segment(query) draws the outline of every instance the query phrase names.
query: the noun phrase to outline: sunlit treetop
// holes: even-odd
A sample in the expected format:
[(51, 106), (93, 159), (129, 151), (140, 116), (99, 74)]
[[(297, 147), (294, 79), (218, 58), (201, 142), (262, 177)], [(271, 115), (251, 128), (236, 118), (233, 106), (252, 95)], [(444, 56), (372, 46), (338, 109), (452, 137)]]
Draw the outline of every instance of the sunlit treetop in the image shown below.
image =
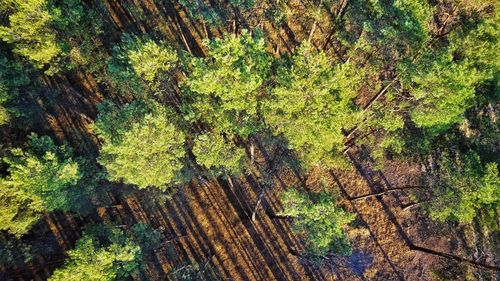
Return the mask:
[(352, 99), (356, 96), (362, 77), (354, 64), (349, 62), (333, 66), (324, 52), (314, 50), (310, 44), (305, 41), (288, 62), (283, 63), (277, 70), (277, 86), (272, 90), (270, 98), (264, 101), (263, 106), (264, 117), (267, 124), (274, 130), (275, 134), (283, 134), (288, 142), (288, 147), (296, 152), (306, 168), (314, 165), (338, 162), (339, 151), (343, 149), (344, 136), (341, 128), (351, 128), (359, 117)]
[(138, 101), (119, 108), (110, 102), (105, 102), (100, 108), (100, 113), (94, 126), (96, 132), (103, 141), (98, 161), (105, 167), (110, 180), (118, 181), (144, 188), (153, 186), (164, 190), (170, 185), (182, 182), (182, 171), (184, 167), (185, 148), (184, 147), (185, 135), (174, 122), (174, 114), (157, 103), (147, 105)]
[(0, 180), (0, 216), (3, 222), (0, 227), (16, 235), (21, 235), (27, 232), (32, 225), (38, 220), (42, 213), (59, 209), (70, 209), (71, 201), (67, 195), (68, 189), (75, 185), (81, 177), (78, 163), (71, 158), (71, 152), (64, 147), (57, 147), (50, 138), (32, 135), (30, 139), (28, 149), (24, 150), (18, 148), (12, 149), (10, 155), (4, 159), (8, 166), (8, 175)]
[(260, 95), (260, 89), (266, 81), (269, 74), (271, 59), (266, 50), (266, 44), (260, 33), (252, 34), (244, 30), (241, 35), (230, 34), (223, 38), (205, 42), (209, 52), (205, 58), (195, 58), (192, 63), (191, 72), (187, 80), (189, 90), (194, 102), (189, 111), (193, 119), (202, 121), (226, 133), (246, 136), (257, 130), (258, 125), (257, 114), (258, 102)]
[(246, 154), (244, 149), (236, 146), (232, 140), (226, 140), (223, 135), (217, 132), (211, 132), (197, 136), (192, 151), (196, 158), (196, 162), (213, 172), (213, 174), (217, 175), (224, 172), (237, 175), (242, 173), (245, 168), (245, 164)]
[(331, 194), (323, 193), (309, 195), (292, 188), (287, 190), (282, 193), (281, 198), (284, 209), (279, 215), (292, 217), (294, 219), (293, 224), (293, 230), (298, 233), (305, 235), (309, 252), (321, 256), (323, 256), (330, 252), (345, 255), (351, 254), (351, 248), (345, 233), (345, 227), (354, 220), (355, 215), (347, 212), (337, 206), (335, 201)]
[(53, 274), (48, 280), (53, 281), (78, 281), (87, 280), (104, 281), (121, 280), (128, 277), (138, 269), (140, 265), (141, 248), (134, 241), (127, 237), (121, 230), (99, 225), (93, 225), (87, 228), (82, 237), (77, 241), (74, 249), (68, 251), (68, 257), (63, 267), (55, 270)]

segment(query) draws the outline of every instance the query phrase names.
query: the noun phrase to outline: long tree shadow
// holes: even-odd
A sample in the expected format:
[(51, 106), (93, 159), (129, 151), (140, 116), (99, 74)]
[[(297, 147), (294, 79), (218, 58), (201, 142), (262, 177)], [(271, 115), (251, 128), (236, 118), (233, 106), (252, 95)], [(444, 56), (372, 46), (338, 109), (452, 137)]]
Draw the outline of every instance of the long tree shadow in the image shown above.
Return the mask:
[[(500, 268), (492, 265), (482, 264), (470, 259), (461, 257), (427, 248), (415, 245), (410, 237), (406, 233), (398, 221), (394, 213), (386, 202), (384, 201), (383, 196), (375, 196), (375, 198), (382, 207), (388, 218), (391, 223), (395, 228), (399, 237), (411, 251), (416, 251), (424, 253), (443, 258), (452, 259), (459, 262), (465, 263), (474, 267), (487, 270), (500, 272)], [(380, 190), (380, 184), (373, 181), (373, 175), (375, 174), (382, 179), (386, 189), (392, 189), (382, 171), (374, 171), (369, 168), (366, 168), (359, 159), (354, 156), (350, 151), (347, 155), (356, 168), (359, 173), (365, 180), (374, 193)], [(370, 167), (371, 163), (367, 166)]]
[[(293, 279), (297, 278), (294, 268), (289, 263), (287, 257), (286, 249), (281, 248), (277, 243), (273, 243), (273, 241), (277, 241), (277, 238), (283, 240), (286, 245), (290, 245), (292, 241), (289, 241), (288, 236), (285, 232), (280, 233), (276, 227), (273, 232), (270, 225), (260, 219), (253, 222), (251, 220), (251, 210), (248, 204), (244, 204), (247, 206), (240, 206), (241, 202), (250, 202), (250, 198), (243, 192), (239, 192), (239, 190), (247, 189), (240, 185), (235, 185), (234, 190), (228, 185), (223, 183), (224, 191), (229, 198), (236, 198), (236, 196), (230, 196), (236, 192), (240, 194), (236, 195), (240, 200), (230, 200), (232, 205), (237, 205), (235, 209), (246, 209), (243, 219), (239, 223), (245, 230), (252, 239), (256, 249), (259, 249), (259, 251), (273, 272), (275, 277), (279, 277), (278, 280), (286, 279), (285, 276), (296, 276), (291, 278)], [(310, 273), (310, 278), (317, 280), (319, 280)], [(255, 198), (256, 190), (253, 190)], [(257, 191), (262, 188), (257, 187)]]
[[(351, 206), (357, 216), (361, 221), (362, 225), (369, 231), (369, 234), (375, 245), (380, 251), (387, 262), (388, 263), (398, 279), (399, 280), (405, 280), (402, 275), (397, 268), (397, 265), (391, 260), (386, 251), (379, 242), (378, 239), (368, 223), (364, 220), (362, 215), (358, 208), (355, 204), (351, 202)], [(340, 181), (333, 171), (330, 171), (330, 174), (339, 188), (343, 196), (349, 199), (351, 198), (344, 186)]]

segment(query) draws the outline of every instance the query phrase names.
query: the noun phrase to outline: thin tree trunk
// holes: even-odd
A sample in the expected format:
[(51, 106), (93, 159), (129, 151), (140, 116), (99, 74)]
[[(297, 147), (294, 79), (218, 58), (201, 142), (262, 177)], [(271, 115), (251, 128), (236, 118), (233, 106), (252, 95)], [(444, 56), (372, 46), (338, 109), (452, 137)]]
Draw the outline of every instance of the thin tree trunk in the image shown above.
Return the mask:
[(179, 31), (179, 33), (181, 36), (181, 38), (187, 49), (190, 54), (193, 55), (193, 54), (190, 47), (189, 46), (180, 26), (177, 22), (176, 24)]
[(365, 195), (358, 196), (350, 198), (350, 200), (358, 200), (365, 199), (382, 195), (385, 195), (395, 191), (401, 191), (410, 189), (414, 189), (427, 188), (427, 186), (408, 186), (404, 187), (401, 187), (388, 189), (383, 191)]
[[(307, 40), (310, 44), (313, 35), (316, 29), (317, 25), (317, 20), (315, 19), (314, 21), (308, 37), (308, 40)], [(321, 0), (318, 6), (317, 11), (318, 13), (318, 15), (321, 9), (321, 5), (323, 4), (323, 0)]]
[(256, 216), (258, 209), (261, 204), (263, 197), (264, 199), (265, 192), (267, 188), (268, 187), (264, 187), (260, 194), (259, 195), (257, 202), (254, 209), (251, 218), (252, 216), (252, 221), (254, 221), (256, 220)]
[(254, 155), (255, 147), (253, 142), (251, 140), (250, 149), (251, 162), (254, 163), (255, 160)]
[(234, 186), (231, 176), (226, 172), (224, 172), (226, 176), (228, 182), (232, 189), (233, 187), (234, 189)]
[(208, 30), (205, 22), (203, 20), (203, 27), (205, 35), (207, 40), (210, 39), (209, 36)]
[(500, 268), (495, 266), (483, 264), (472, 260), (456, 256), (446, 253), (438, 252), (434, 250), (418, 246), (412, 244), (410, 245), (409, 246), (410, 250), (417, 251), (437, 256), (449, 259), (452, 259), (462, 263), (465, 263), (472, 266), (477, 268), (484, 269), (497, 272), (500, 272)]

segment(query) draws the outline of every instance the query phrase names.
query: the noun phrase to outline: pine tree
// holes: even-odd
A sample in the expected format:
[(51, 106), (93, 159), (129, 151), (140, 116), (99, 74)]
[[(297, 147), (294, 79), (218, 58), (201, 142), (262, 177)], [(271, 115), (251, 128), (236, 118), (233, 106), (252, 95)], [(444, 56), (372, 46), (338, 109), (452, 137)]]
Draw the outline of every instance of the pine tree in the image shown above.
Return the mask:
[(497, 164), (493, 162), (482, 164), (481, 160), (475, 152), (470, 152), (456, 161), (453, 157), (445, 155), (440, 162), (439, 182), (434, 187), (435, 196), (428, 205), (431, 217), (441, 221), (449, 220), (464, 223), (471, 223), (474, 219), (480, 215), (493, 215), (500, 206), (500, 176)]
[(292, 188), (287, 190), (282, 193), (281, 198), (284, 210), (277, 215), (293, 217), (293, 231), (306, 236), (307, 241), (308, 251), (316, 255), (323, 256), (331, 252), (333, 252), (344, 255), (350, 255), (351, 249), (349, 242), (344, 231), (347, 225), (354, 220), (355, 216), (346, 212), (337, 206), (335, 201), (331, 194), (323, 193), (309, 195)]
[(50, 138), (32, 135), (29, 142), (29, 149), (25, 151), (17, 148), (11, 150), (11, 155), (3, 160), (8, 164), (8, 176), (0, 179), (0, 216), (3, 222), (0, 228), (18, 236), (25, 234), (44, 212), (60, 209), (69, 210), (73, 202), (68, 197), (71, 187), (75, 185), (81, 177), (78, 163), (71, 158), (71, 153), (64, 147), (57, 147)]
[(153, 186), (164, 190), (170, 185), (180, 183), (183, 179), (184, 158), (185, 154), (184, 144), (185, 138), (184, 134), (173, 121), (174, 114), (155, 102), (148, 105), (138, 102), (130, 103), (118, 109), (114, 104), (107, 102), (100, 106), (100, 113), (95, 124), (95, 130), (104, 143), (100, 150), (100, 155), (98, 160), (106, 169), (109, 179), (113, 181), (122, 181), (128, 184), (134, 184), (141, 188)]
[(141, 251), (140, 247), (132, 240), (125, 236), (123, 231), (100, 225), (92, 225), (87, 228), (82, 237), (78, 240), (74, 249), (68, 251), (69, 258), (65, 261), (65, 265), (61, 268), (55, 270), (53, 274), (48, 280), (52, 281), (65, 280), (72, 281), (95, 280), (122, 280), (128, 277), (138, 269)]
[(323, 52), (315, 51), (309, 43), (304, 42), (291, 60), (290, 64), (283, 64), (277, 71), (277, 86), (271, 91), (271, 97), (263, 102), (263, 111), (266, 122), (277, 135), (282, 134), (288, 142), (288, 147), (297, 153), (306, 168), (321, 164), (338, 164), (342, 162), (341, 153), (343, 148), (344, 136), (342, 129), (354, 126), (359, 118), (352, 100), (357, 94), (361, 76), (357, 72), (354, 64), (349, 63), (333, 66)]
[(245, 168), (245, 159), (246, 157), (245, 150), (234, 145), (230, 140), (227, 142), (222, 134), (215, 132), (211, 132), (197, 136), (192, 151), (196, 158), (196, 162), (202, 165), (211, 171), (214, 175), (218, 175), (222, 173), (235, 174), (237, 175), (242, 173)]
[(262, 36), (258, 33), (253, 35), (244, 30), (241, 35), (227, 35), (223, 38), (205, 42), (208, 49), (207, 57), (193, 59), (191, 72), (187, 80), (189, 98), (193, 100), (192, 106), (186, 109), (190, 118), (203, 122), (223, 133), (245, 137), (257, 131), (260, 126), (257, 113), (260, 94), (260, 89), (266, 81), (269, 74), (271, 58), (266, 51), (266, 45)]

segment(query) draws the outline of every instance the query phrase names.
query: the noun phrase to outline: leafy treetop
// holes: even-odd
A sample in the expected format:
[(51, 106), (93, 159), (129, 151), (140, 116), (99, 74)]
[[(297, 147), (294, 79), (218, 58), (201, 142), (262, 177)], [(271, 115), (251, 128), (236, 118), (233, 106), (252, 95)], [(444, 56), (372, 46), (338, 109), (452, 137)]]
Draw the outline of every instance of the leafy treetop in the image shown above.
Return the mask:
[(308, 251), (317, 255), (323, 256), (332, 251), (339, 254), (348, 255), (352, 252), (346, 235), (344, 230), (348, 224), (354, 220), (355, 216), (346, 212), (337, 206), (333, 197), (329, 194), (325, 193), (315, 194), (310, 196), (295, 189), (288, 189), (282, 193), (281, 198), (284, 209), (279, 215), (294, 217), (293, 230), (298, 233), (305, 235), (307, 238)]
[(160, 105), (154, 102), (148, 106), (140, 102), (128, 104), (120, 108), (110, 102), (106, 102), (100, 106), (100, 113), (94, 126), (96, 132), (104, 142), (100, 152), (99, 162), (106, 168), (109, 179), (115, 181), (122, 181), (128, 184), (134, 184), (142, 188), (154, 186), (164, 190), (168, 185), (179, 183), (182, 179), (182, 172), (184, 165), (185, 150), (184, 145), (184, 133), (170, 120), (174, 120), (173, 114)]
[(52, 281), (65, 280), (75, 281), (92, 280), (100, 281), (105, 280), (122, 280), (127, 277), (138, 269), (141, 249), (135, 242), (124, 235), (123, 231), (116, 229), (111, 229), (104, 226), (95, 225), (87, 228), (82, 237), (77, 241), (75, 249), (68, 251), (68, 258), (63, 267), (55, 270), (53, 274), (48, 280)]
[(234, 134), (245, 137), (258, 129), (257, 114), (259, 95), (259, 89), (265, 82), (269, 72), (271, 59), (267, 53), (264, 39), (258, 34), (251, 34), (245, 30), (239, 35), (230, 34), (223, 38), (207, 42), (208, 53), (207, 57), (194, 59), (192, 65), (192, 71), (187, 80), (187, 84), (194, 101), (188, 112), (188, 118), (199, 120), (229, 135)]
[(445, 155), (440, 162), (440, 181), (441, 185), (436, 187), (436, 195), (429, 205), (430, 216), (441, 221), (450, 220), (454, 220), (463, 223), (471, 223), (473, 219), (482, 213), (487, 215), (489, 212), (494, 213), (500, 206), (500, 176), (497, 164), (492, 162), (483, 165), (480, 160), (479, 156), (472, 152), (470, 152), (460, 159), (454, 160), (450, 157)]
[(339, 153), (343, 148), (344, 135), (341, 128), (349, 128), (353, 126), (358, 118), (358, 114), (352, 100), (356, 96), (362, 77), (356, 70), (355, 65), (348, 62), (334, 67), (328, 60), (326, 54), (320, 51), (315, 51), (309, 43), (304, 42), (292, 58), (290, 64), (283, 63), (277, 70), (277, 86), (271, 91), (271, 97), (263, 102), (263, 111), (266, 123), (273, 129), (276, 134), (283, 134), (288, 142), (288, 146), (298, 154), (306, 168), (322, 163), (339, 163), (333, 159), (339, 158)]
[(245, 156), (246, 158), (245, 150), (236, 146), (230, 141), (226, 141), (222, 134), (215, 132), (210, 132), (205, 134), (199, 135), (196, 139), (192, 150), (198, 164), (200, 164), (209, 169), (216, 175), (220, 174), (222, 172), (226, 172), (230, 174), (241, 174), (245, 167)]
[(71, 157), (71, 153), (64, 147), (57, 147), (50, 138), (31, 135), (29, 143), (29, 149), (25, 151), (18, 149), (11, 149), (11, 155), (3, 160), (9, 165), (7, 177), (0, 179), (0, 215), (3, 223), (0, 228), (19, 236), (27, 232), (38, 219), (43, 212), (59, 209), (70, 209), (72, 203), (68, 198), (69, 188), (77, 183), (81, 176), (78, 164)]

